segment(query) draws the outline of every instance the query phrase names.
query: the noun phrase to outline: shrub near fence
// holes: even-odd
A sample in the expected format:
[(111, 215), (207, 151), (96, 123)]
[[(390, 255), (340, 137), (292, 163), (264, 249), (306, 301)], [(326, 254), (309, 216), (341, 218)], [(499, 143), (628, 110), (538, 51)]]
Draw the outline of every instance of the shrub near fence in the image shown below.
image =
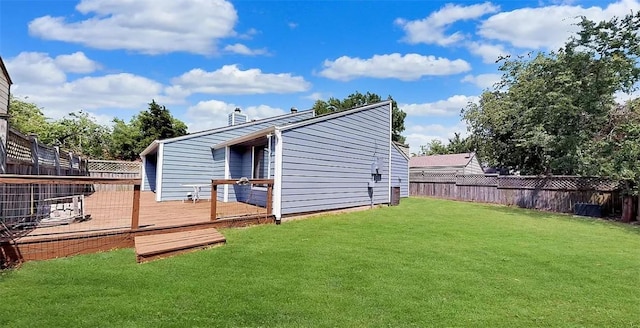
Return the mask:
[(410, 175), (410, 196), (424, 196), (457, 200), (500, 204), (542, 210), (567, 213), (573, 212), (576, 203), (593, 203), (601, 205), (605, 215), (616, 213), (622, 207), (618, 184), (608, 180), (599, 178), (570, 176), (551, 176), (547, 177), (531, 176), (464, 175), (446, 174), (429, 174), (423, 175), (419, 173)]

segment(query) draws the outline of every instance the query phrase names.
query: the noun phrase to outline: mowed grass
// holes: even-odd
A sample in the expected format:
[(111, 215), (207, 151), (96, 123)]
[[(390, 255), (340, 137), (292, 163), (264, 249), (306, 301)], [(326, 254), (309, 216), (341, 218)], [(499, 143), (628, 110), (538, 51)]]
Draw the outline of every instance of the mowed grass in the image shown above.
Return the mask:
[(378, 327), (428, 326), (501, 327), (594, 326), (627, 327), (640, 326), (640, 234), (637, 228), (608, 222), (494, 206), (428, 199), (403, 199), (400, 206), (302, 220), (252, 228), (222, 230), (229, 242), (224, 246), (137, 265), (133, 250), (129, 249), (48, 261), (26, 263), (19, 269), (5, 272), (0, 275), (0, 327), (104, 327), (237, 327)]

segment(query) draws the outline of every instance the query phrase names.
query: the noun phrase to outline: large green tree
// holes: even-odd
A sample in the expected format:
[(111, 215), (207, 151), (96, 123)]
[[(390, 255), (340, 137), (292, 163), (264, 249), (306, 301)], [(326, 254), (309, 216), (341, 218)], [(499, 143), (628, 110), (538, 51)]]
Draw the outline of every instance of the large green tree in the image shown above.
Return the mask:
[(138, 159), (138, 154), (154, 140), (176, 137), (186, 134), (187, 126), (182, 122), (172, 116), (167, 108), (153, 101), (149, 105), (148, 110), (140, 112), (127, 123), (121, 119), (115, 118), (112, 126), (99, 124), (89, 113), (83, 111), (73, 112), (63, 118), (56, 120), (46, 118), (42, 109), (35, 104), (22, 99), (11, 97), (9, 112), (9, 125), (25, 134), (36, 134), (39, 142), (48, 145), (55, 145), (74, 152), (94, 159), (111, 159), (134, 160)]
[(622, 182), (626, 193), (633, 195), (638, 195), (640, 190), (640, 98), (639, 98), (618, 106), (609, 113), (607, 121), (601, 128), (595, 138), (588, 144), (587, 155), (585, 159), (585, 174), (608, 177)]
[(108, 157), (108, 151), (105, 145), (105, 141), (109, 140), (111, 133), (110, 128), (100, 124), (88, 113), (81, 110), (80, 111), (71, 113), (67, 116), (61, 119), (54, 121), (50, 124), (50, 135), (53, 144), (90, 158), (100, 159)]
[(109, 150), (110, 155), (114, 158), (125, 160), (136, 160), (144, 149), (155, 140), (171, 138), (181, 136), (187, 134), (187, 127), (185, 123), (173, 117), (165, 106), (157, 104), (153, 99), (147, 110), (141, 112), (132, 118), (128, 124), (119, 119), (114, 119), (114, 123)]
[[(334, 111), (339, 111), (375, 103), (383, 100), (378, 94), (367, 92), (365, 95), (357, 91), (342, 100), (332, 97), (326, 101), (322, 100), (317, 100), (314, 104), (313, 108), (316, 114), (319, 115), (325, 114)], [(399, 108), (396, 101), (389, 95), (386, 100), (392, 100), (392, 140), (401, 143), (405, 143), (405, 137), (400, 134), (405, 130), (404, 121), (406, 117), (406, 113)]]
[(35, 104), (28, 102), (28, 98), (21, 99), (14, 97), (12, 94), (9, 101), (9, 118), (8, 120), (9, 126), (25, 134), (36, 134), (41, 139), (43, 139), (48, 142), (53, 141), (49, 138), (50, 124), (50, 120), (47, 119), (43, 113), (42, 109)]
[(557, 51), (504, 59), (500, 68), (504, 76), (494, 89), (483, 93), (478, 104), (470, 104), (463, 111), (463, 117), (467, 122), (474, 141), (483, 159), (488, 161), (490, 165), (516, 170), (526, 174), (578, 174), (599, 171), (589, 166), (596, 162), (587, 159), (593, 155), (591, 143), (600, 135), (602, 127), (609, 121), (611, 112), (617, 110), (614, 96), (617, 91), (628, 92), (635, 90), (640, 74), (637, 63), (640, 52), (640, 44), (637, 32), (640, 27), (640, 14), (632, 14), (621, 19), (615, 18), (606, 22), (595, 23), (583, 17), (579, 24), (580, 32)]
[(9, 115), (9, 125), (24, 134), (35, 134), (39, 142), (46, 145), (59, 146), (75, 153), (94, 158), (103, 158), (106, 154), (104, 144), (110, 137), (110, 132), (108, 127), (98, 124), (93, 117), (83, 111), (74, 112), (61, 119), (55, 120), (46, 118), (41, 108), (35, 104), (12, 96), (10, 99)]

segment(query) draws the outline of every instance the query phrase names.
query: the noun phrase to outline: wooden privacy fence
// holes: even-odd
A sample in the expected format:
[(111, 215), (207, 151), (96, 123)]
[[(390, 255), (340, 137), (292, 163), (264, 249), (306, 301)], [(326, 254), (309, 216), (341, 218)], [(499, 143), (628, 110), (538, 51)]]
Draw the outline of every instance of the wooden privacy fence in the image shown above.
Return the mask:
[(606, 179), (590, 177), (564, 176), (513, 176), (479, 175), (431, 174), (411, 173), (410, 178), (410, 196), (423, 196), (457, 200), (500, 204), (542, 210), (567, 213), (573, 212), (576, 203), (594, 203), (602, 206), (603, 214), (608, 215), (616, 213), (622, 206), (619, 184)]
[[(134, 162), (111, 160), (98, 160), (90, 159), (88, 162), (88, 172), (90, 177), (105, 178), (132, 179), (141, 178), (141, 162)], [(120, 191), (123, 187), (130, 191), (132, 187), (131, 185), (96, 185), (96, 191)]]
[(35, 136), (26, 136), (13, 129), (7, 130), (7, 142), (6, 149), (3, 149), (4, 154), (0, 154), (5, 160), (2, 173), (25, 175), (43, 175), (72, 176), (87, 175), (87, 160), (70, 152), (67, 152), (56, 147), (47, 146), (39, 143)]

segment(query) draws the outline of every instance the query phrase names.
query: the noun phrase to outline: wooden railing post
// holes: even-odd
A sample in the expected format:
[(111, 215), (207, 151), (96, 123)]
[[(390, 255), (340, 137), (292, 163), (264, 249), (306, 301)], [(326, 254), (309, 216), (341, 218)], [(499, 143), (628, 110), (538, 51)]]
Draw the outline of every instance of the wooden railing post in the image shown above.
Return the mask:
[(38, 144), (37, 137), (34, 133), (29, 135), (29, 140), (31, 144), (31, 149), (32, 171), (32, 175), (40, 175), (39, 168), (39, 161)]
[(270, 182), (267, 186), (267, 201), (266, 199), (267, 216), (273, 215), (272, 214), (272, 200), (273, 184), (271, 183)]
[(136, 231), (139, 227), (140, 202), (140, 194), (141, 186), (138, 182), (138, 184), (134, 184), (133, 203), (132, 210), (131, 225), (131, 229)]
[(217, 216), (216, 212), (217, 208), (217, 184), (213, 182), (212, 181), (211, 196), (211, 200), (210, 219), (211, 221), (215, 221)]

